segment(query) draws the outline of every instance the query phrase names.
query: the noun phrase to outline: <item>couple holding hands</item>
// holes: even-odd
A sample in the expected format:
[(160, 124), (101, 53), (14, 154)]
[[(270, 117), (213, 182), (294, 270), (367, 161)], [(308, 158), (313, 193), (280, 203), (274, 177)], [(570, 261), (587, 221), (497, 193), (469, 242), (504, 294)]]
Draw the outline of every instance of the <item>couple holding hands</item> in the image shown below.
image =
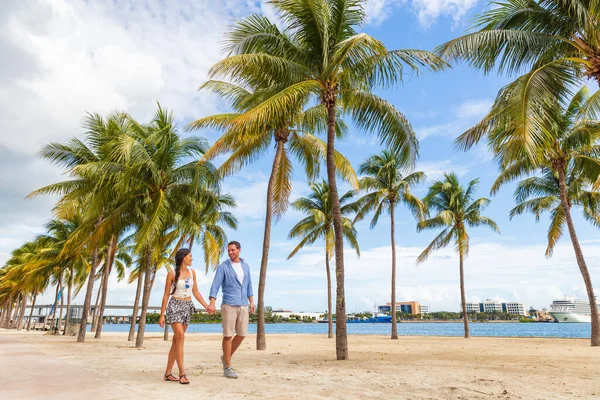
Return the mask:
[[(223, 333), (222, 346), (223, 353), (221, 360), (225, 377), (237, 380), (237, 373), (231, 366), (231, 358), (246, 336), (248, 331), (249, 313), (255, 313), (255, 308), (249, 266), (240, 256), (241, 246), (239, 242), (233, 241), (228, 244), (228, 253), (229, 259), (218, 266), (209, 294), (209, 305), (198, 291), (195, 271), (189, 267), (192, 265), (192, 255), (189, 249), (179, 249), (175, 256), (175, 271), (170, 271), (167, 276), (159, 321), (160, 326), (164, 327), (165, 322), (171, 325), (173, 332), (172, 346), (169, 352), (167, 366), (164, 377), (166, 381), (178, 382), (182, 384), (189, 384), (183, 363), (183, 349), (185, 332), (195, 310), (192, 301), (192, 294), (210, 314), (216, 314), (215, 301), (220, 288), (223, 296), (221, 308)], [(179, 371), (179, 378), (172, 375), (172, 369), (176, 361)]]

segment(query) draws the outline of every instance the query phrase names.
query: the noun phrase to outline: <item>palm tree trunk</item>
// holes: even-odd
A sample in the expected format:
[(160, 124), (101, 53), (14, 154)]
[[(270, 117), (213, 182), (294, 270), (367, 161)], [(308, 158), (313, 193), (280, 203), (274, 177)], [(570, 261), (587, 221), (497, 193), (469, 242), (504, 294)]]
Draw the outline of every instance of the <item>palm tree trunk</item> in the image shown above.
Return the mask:
[(97, 314), (97, 322), (95, 334), (95, 338), (97, 339), (101, 337), (101, 335), (103, 324), (104, 311), (106, 303), (108, 282), (110, 274), (113, 264), (117, 248), (117, 238), (114, 234), (110, 240), (102, 279), (102, 297), (100, 306), (99, 311)]
[(391, 339), (398, 339), (397, 327), (397, 323), (396, 318), (397, 318), (396, 307), (396, 259), (395, 236), (395, 224), (394, 211), (395, 205), (393, 201), (390, 204), (391, 230), (391, 237), (392, 259), (392, 265), (391, 288), (391, 302), (392, 322), (392, 326)]
[(68, 290), (67, 299), (67, 304), (65, 320), (65, 326), (63, 331), (63, 335), (66, 335), (68, 324), (69, 326), (70, 320), (71, 304), (72, 288), (74, 277), (73, 278), (74, 272), (74, 267), (75, 266), (71, 265), (69, 272)]
[[(333, 332), (332, 325), (333, 327), (332, 316), (332, 295), (331, 278), (331, 274), (329, 262), (329, 255), (326, 248), (325, 254), (326, 252), (326, 268), (327, 282), (328, 304), (328, 338), (333, 338)], [(325, 236), (327, 239), (327, 232)]]
[(557, 167), (559, 178), (559, 182), (561, 202), (564, 211), (569, 233), (579, 268), (585, 284), (590, 305), (591, 319), (591, 346), (600, 346), (600, 317), (591, 279), (584, 257), (582, 250), (580, 246), (573, 222), (567, 197), (566, 182), (564, 169), (564, 165)]
[(60, 328), (62, 320), (63, 312), (64, 299), (63, 286), (63, 279), (62, 272), (59, 278), (60, 292), (60, 307), (58, 323), (57, 328), (57, 332), (55, 333), (59, 334), (60, 332)]
[(37, 296), (37, 292), (34, 292), (32, 302), (31, 309), (29, 317), (27, 324), (26, 331), (28, 331), (30, 330), (31, 322), (33, 315), (35, 305)]
[(6, 303), (2, 303), (0, 310), (0, 328), (4, 328), (4, 323), (6, 316)]
[[(84, 342), (86, 333), (87, 323), (93, 289), (96, 270), (98, 262), (98, 245), (96, 244), (93, 249), (92, 254), (92, 261), (88, 279), (88, 281), (84, 303), (82, 313), (82, 318), (79, 329), (77, 341), (80, 342)], [(101, 221), (101, 217), (96, 225), (97, 226)]]
[(466, 308), (466, 300), (464, 280), (464, 275), (463, 260), (464, 258), (462, 250), (459, 250), (459, 258), (460, 280), (460, 284), (461, 300), (463, 317), (464, 329), (464, 337), (469, 339), (470, 335), (468, 319)]
[(9, 328), (10, 318), (12, 311), (12, 299), (8, 299), (10, 300), (7, 300), (5, 305), (1, 325), (2, 328)]
[(11, 322), (11, 318), (13, 311), (13, 298), (11, 297), (7, 302), (5, 316), (5, 318), (3, 322), (3, 328), (9, 329), (10, 327)]
[(8, 329), (12, 329), (15, 322), (15, 320), (17, 313), (18, 305), (19, 295), (17, 295), (11, 300), (10, 307), (10, 312), (8, 316), (7, 327)]
[(338, 360), (345, 360), (349, 359), (348, 343), (347, 336), (347, 321), (345, 297), (345, 280), (342, 224), (341, 211), (336, 179), (336, 169), (334, 161), (335, 149), (336, 104), (337, 91), (332, 88), (327, 91), (324, 96), (324, 102), (328, 111), (327, 159), (327, 173), (330, 192), (335, 240), (336, 281), (336, 355)]
[(22, 299), (17, 325), (17, 330), (19, 331), (22, 329), (24, 320), (24, 316), (26, 311), (27, 299), (28, 298), (27, 294), (22, 294)]
[(164, 334), (163, 339), (164, 337), (164, 341), (168, 341), (169, 339), (169, 328), (168, 330), (169, 324), (165, 323)]
[(10, 326), (10, 329), (15, 329), (17, 325), (18, 315), (18, 313), (20, 309), (20, 304), (22, 300), (22, 296), (23, 295), (19, 294), (16, 299), (14, 305), (14, 310)]
[(60, 288), (60, 279), (57, 284), (55, 298), (54, 306), (51, 320), (50, 331), (54, 331), (53, 334), (57, 333), (54, 329), (56, 322), (56, 311), (59, 306), (59, 301), (58, 296)]
[(143, 294), (142, 303), (142, 307), (136, 340), (135, 347), (139, 348), (143, 345), (147, 311), (148, 304), (150, 296), (152, 281), (152, 268), (151, 264), (152, 260), (151, 255), (151, 251), (147, 249), (146, 262), (146, 269), (145, 274)]
[(15, 327), (17, 315), (18, 315), (18, 307), (20, 299), (20, 294), (17, 294), (11, 304), (11, 316), (9, 319), (8, 329), (12, 329)]
[(265, 289), (269, 250), (273, 208), (273, 187), (275, 183), (277, 167), (280, 163), (285, 144), (283, 140), (277, 140), (277, 148), (267, 189), (266, 212), (262, 254), (258, 289), (257, 312), (257, 331), (256, 344), (257, 350), (266, 350), (265, 319), (264, 293)]
[(134, 337), (135, 333), (135, 328), (137, 321), (137, 315), (139, 311), (139, 302), (141, 293), (144, 274), (140, 271), (138, 275), (136, 292), (134, 305), (133, 310), (131, 323), (128, 337), (128, 341), (132, 341)]
[(97, 327), (97, 319), (99, 308), (100, 298), (102, 291), (103, 284), (103, 280), (100, 280), (100, 284), (98, 288), (96, 299), (93, 312), (92, 313), (92, 319), (91, 332), (95, 332)]

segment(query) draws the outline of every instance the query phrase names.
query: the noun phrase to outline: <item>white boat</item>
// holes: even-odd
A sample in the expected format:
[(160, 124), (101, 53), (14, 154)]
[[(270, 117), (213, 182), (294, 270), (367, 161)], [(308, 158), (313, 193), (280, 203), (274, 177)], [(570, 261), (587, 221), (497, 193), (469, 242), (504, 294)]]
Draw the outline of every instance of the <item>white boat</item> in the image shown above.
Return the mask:
[(589, 301), (567, 296), (563, 299), (559, 300), (554, 300), (551, 306), (550, 313), (558, 322), (581, 323), (591, 323), (591, 313)]

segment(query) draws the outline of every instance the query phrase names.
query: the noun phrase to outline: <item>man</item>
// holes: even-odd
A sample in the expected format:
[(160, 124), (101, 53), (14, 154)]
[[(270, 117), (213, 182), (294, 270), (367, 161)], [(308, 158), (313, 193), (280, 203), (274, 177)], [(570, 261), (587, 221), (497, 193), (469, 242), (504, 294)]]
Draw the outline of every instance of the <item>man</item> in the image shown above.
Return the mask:
[(229, 259), (218, 266), (209, 294), (210, 303), (207, 311), (212, 312), (216, 311), (215, 302), (220, 287), (222, 291), (223, 297), (221, 308), (223, 335), (222, 344), (223, 354), (221, 358), (224, 371), (224, 376), (228, 378), (237, 379), (237, 374), (231, 365), (231, 358), (244, 339), (248, 332), (249, 312), (253, 314), (255, 310), (250, 272), (248, 264), (240, 258), (241, 244), (236, 241), (231, 241), (228, 245), (228, 253)]

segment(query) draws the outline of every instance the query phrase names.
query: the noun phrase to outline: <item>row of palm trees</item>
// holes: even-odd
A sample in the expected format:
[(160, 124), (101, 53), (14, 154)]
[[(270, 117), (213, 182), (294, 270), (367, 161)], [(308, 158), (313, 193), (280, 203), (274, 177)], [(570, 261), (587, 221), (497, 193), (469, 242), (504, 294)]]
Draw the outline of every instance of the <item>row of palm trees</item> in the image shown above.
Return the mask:
[[(183, 151), (186, 156), (198, 156), (201, 162), (178, 165), (179, 157), (166, 162), (160, 135), (173, 127), (158, 116), (149, 126), (141, 126), (127, 117), (118, 118), (105, 129), (132, 131), (107, 147), (93, 141), (98, 150), (75, 158), (51, 147), (48, 157), (70, 169), (74, 179), (70, 183), (38, 192), (58, 192), (64, 195), (56, 208), (60, 215), (69, 215), (83, 203), (87, 217), (64, 253), (87, 250), (91, 262), (85, 302), (89, 308), (95, 272), (103, 256), (112, 265), (117, 240), (128, 233), (136, 252), (146, 301), (159, 258), (174, 240), (193, 242), (209, 232), (211, 238), (200, 240), (206, 246), (217, 243), (211, 230), (198, 220), (198, 207), (204, 207), (221, 179), (254, 161), (274, 144), (276, 149), (267, 191), (267, 206), (259, 282), (257, 350), (265, 349), (264, 300), (272, 219), (282, 216), (289, 204), (293, 154), (313, 181), (319, 174), (319, 164), (325, 160), (333, 236), (329, 232), (330, 255), (335, 256), (336, 292), (336, 358), (348, 359), (343, 246), (346, 229), (335, 175), (345, 178), (356, 190), (359, 182), (349, 162), (335, 150), (335, 141), (348, 131), (344, 118), (350, 118), (358, 130), (375, 134), (406, 172), (413, 170), (418, 156), (418, 140), (407, 119), (394, 106), (373, 93), (378, 88), (389, 88), (401, 83), (405, 67), (418, 74), (423, 69), (438, 71), (450, 66), (447, 62), (462, 59), (488, 73), (497, 66), (500, 72), (526, 72), (501, 90), (490, 112), (484, 119), (457, 139), (457, 148), (465, 150), (486, 139), (502, 171), (492, 191), (514, 179), (534, 175), (519, 185), (516, 213), (552, 211), (553, 223), (549, 232), (548, 256), (566, 223), (592, 307), (592, 345), (600, 345), (600, 326), (590, 278), (571, 217), (571, 206), (582, 204), (586, 218), (596, 223), (596, 191), (599, 173), (596, 114), (600, 107), (598, 92), (591, 95), (575, 89), (586, 76), (600, 80), (597, 56), (599, 46), (597, 0), (513, 0), (499, 3), (478, 17), (473, 32), (438, 47), (435, 53), (419, 50), (388, 50), (380, 41), (358, 30), (365, 23), (364, 0), (270, 0), (281, 22), (279, 26), (261, 15), (253, 15), (237, 23), (225, 39), (226, 57), (210, 69), (210, 80), (201, 87), (229, 100), (234, 112), (201, 118), (191, 124), (191, 129), (216, 128), (225, 132), (210, 149), (204, 145)], [(381, 189), (389, 179), (385, 173), (362, 183), (376, 194), (361, 202), (360, 219), (373, 211), (375, 224), (382, 211), (392, 214), (397, 203), (405, 203), (417, 217), (422, 216), (427, 200), (437, 216), (419, 221), (418, 229), (445, 228), (418, 259), (454, 241), (462, 262), (468, 251), (467, 226), (496, 225), (479, 214), (488, 200), (472, 200), (477, 182), (454, 192), (451, 174), (420, 204), (405, 188), (423, 177), (408, 173), (409, 182), (392, 191)], [(231, 155), (217, 170), (209, 162), (224, 152)], [(218, 259), (217, 245), (207, 252), (207, 265)], [(327, 137), (324, 142), (313, 136), (321, 132)], [(212, 210), (215, 217), (223, 214), (218, 207)], [(183, 178), (185, 185), (172, 183)]]
[[(365, 23), (364, 0), (270, 0), (270, 4), (279, 18), (279, 25), (260, 15), (253, 15), (237, 23), (225, 40), (227, 56), (210, 69), (211, 80), (203, 86), (230, 100), (237, 113), (218, 115), (198, 120), (193, 127), (211, 127), (225, 130), (223, 138), (207, 160), (224, 151), (234, 151), (233, 164), (238, 168), (253, 160), (268, 146), (264, 134), (271, 131), (281, 155), (289, 132), (322, 128), (327, 139), (324, 149), (331, 207), (336, 276), (336, 354), (338, 359), (348, 359), (343, 245), (344, 227), (335, 173), (341, 173), (335, 155), (335, 140), (343, 135), (341, 117), (349, 117), (358, 129), (378, 136), (380, 143), (401, 158), (401, 164), (414, 166), (418, 155), (418, 142), (408, 120), (392, 105), (373, 93), (375, 89), (392, 87), (401, 82), (405, 67), (418, 74), (423, 69), (437, 72), (450, 66), (447, 62), (463, 60), (487, 73), (497, 67), (500, 73), (525, 73), (500, 91), (490, 113), (479, 123), (457, 139), (457, 147), (465, 151), (485, 138), (501, 169), (511, 171), (502, 174), (494, 190), (504, 182), (541, 171), (549, 171), (558, 178), (560, 206), (555, 223), (566, 222), (592, 308), (592, 346), (600, 345), (600, 324), (591, 279), (572, 223), (566, 178), (568, 169), (581, 178), (582, 188), (597, 187), (600, 161), (594, 156), (596, 143), (594, 121), (600, 108), (600, 91), (588, 97), (582, 92), (578, 97), (586, 97), (578, 110), (569, 112), (567, 106), (586, 77), (600, 80), (599, 0), (520, 0), (500, 1), (477, 17), (471, 33), (439, 46), (434, 53), (415, 49), (389, 50), (379, 41), (358, 29)], [(282, 170), (291, 171), (290, 163), (282, 163), (282, 156), (276, 156), (267, 195), (268, 202), (258, 294), (259, 316), (258, 320), (257, 349), (266, 349), (263, 308), (272, 213), (285, 210), (271, 201), (274, 197), (289, 190), (289, 180), (276, 189)], [(581, 146), (581, 156), (567, 156), (557, 149), (557, 132), (565, 134), (571, 129), (588, 135), (573, 135), (583, 140), (566, 146)], [(466, 255), (468, 248), (462, 221), (456, 216), (445, 215), (439, 225), (455, 218), (459, 227), (441, 236), (437, 248), (453, 236), (460, 242), (459, 253)], [(534, 189), (522, 192), (526, 198), (540, 194)], [(564, 121), (561, 110), (566, 110), (571, 125)], [(540, 207), (557, 204), (547, 199)], [(548, 235), (560, 238), (560, 232), (555, 230)]]
[[(141, 310), (136, 341), (137, 348), (143, 345), (147, 307), (157, 271), (171, 263), (173, 249), (187, 243), (190, 247), (197, 242), (201, 244), (206, 268), (217, 265), (228, 240), (223, 227), (236, 228), (237, 220), (226, 208), (236, 207), (233, 198), (220, 190), (221, 182), (211, 164), (196, 162), (209, 149), (206, 140), (192, 136), (184, 138), (179, 134), (172, 115), (159, 105), (152, 121), (142, 125), (125, 113), (116, 112), (107, 116), (89, 115), (85, 121), (86, 140), (73, 139), (67, 144), (53, 143), (43, 148), (41, 155), (64, 168), (70, 179), (41, 188), (31, 193), (29, 197), (50, 193), (59, 194), (60, 198), (54, 209), (55, 218), (47, 226), (47, 233), (15, 250), (4, 268), (0, 270), (0, 301), (4, 327), (14, 314), (13, 323), (21, 322), (29, 296), (33, 302), (49, 283), (56, 284), (56, 299), (67, 297), (67, 319), (71, 298), (85, 286), (85, 297), (77, 341), (85, 341), (88, 316), (96, 280), (100, 281), (93, 320), (96, 339), (100, 337), (110, 274), (116, 269), (118, 280), (124, 277), (126, 268), (130, 268), (129, 281), (137, 280), (134, 316), (138, 314), (141, 298)], [(136, 321), (133, 317), (129, 340), (133, 339)], [(66, 281), (68, 289), (67, 296), (59, 296)], [(54, 306), (53, 321), (57, 310)]]

